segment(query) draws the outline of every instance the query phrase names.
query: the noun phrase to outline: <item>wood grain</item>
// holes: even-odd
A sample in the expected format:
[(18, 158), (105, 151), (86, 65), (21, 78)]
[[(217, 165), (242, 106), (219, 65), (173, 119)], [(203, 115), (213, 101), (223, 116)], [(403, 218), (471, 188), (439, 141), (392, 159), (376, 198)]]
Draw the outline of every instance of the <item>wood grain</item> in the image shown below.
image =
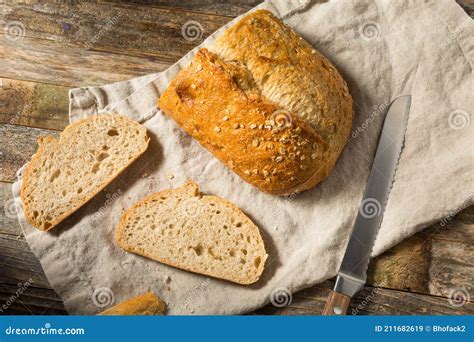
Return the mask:
[[(78, 2), (71, 5), (31, 1), (33, 2), (14, 4), (8, 1), (4, 6), (4, 17), (0, 23), (20, 21), (25, 26), (24, 36), (14, 40), (4, 39), (4, 60), (3, 77), (72, 86), (120, 81), (136, 76), (162, 71), (202, 41), (210, 34), (229, 21), (230, 17), (189, 12), (173, 9), (166, 9), (150, 6), (145, 10), (139, 6), (130, 6), (118, 3), (106, 3), (98, 4), (86, 2)], [(52, 81), (51, 74), (56, 75)]]
[(345, 295), (341, 293), (338, 293), (334, 291), (330, 291), (330, 292), (326, 300), (326, 302), (321, 315), (346, 315), (349, 305), (350, 305), (351, 297)]
[[(128, 5), (137, 5), (151, 7), (156, 7), (170, 9), (180, 9), (193, 12), (207, 14), (221, 15), (234, 17), (244, 13), (262, 2), (262, 0), (239, 0), (235, 1), (221, 0), (198, 0), (188, 1), (162, 0), (131, 0), (126, 3)], [(117, 2), (115, 1), (103, 1), (106, 2)]]
[(432, 240), (417, 236), (408, 239), (371, 261), (368, 273), (368, 284), (377, 284), (378, 286), (420, 293), (429, 294), (429, 283), (430, 281), (429, 274), (431, 263), (431, 252)]
[[(474, 304), (471, 300), (463, 306), (458, 308), (452, 306), (447, 298), (433, 296), (394, 290), (370, 286), (366, 286), (363, 291), (359, 292), (351, 301), (347, 315), (469, 315), (474, 313)], [(256, 311), (255, 314), (272, 315), (320, 315), (322, 312), (329, 294), (335, 281), (331, 280), (294, 294), (291, 299), (290, 304), (284, 307), (275, 307), (270, 305)]]
[(134, 77), (162, 71), (171, 65), (171, 62), (162, 62), (151, 57), (145, 58), (78, 48), (69, 46), (63, 43), (49, 40), (25, 37), (17, 41), (4, 40), (3, 48), (8, 50), (8, 56), (2, 60), (1, 77), (74, 87), (93, 85), (123, 81)]
[(29, 315), (33, 314), (52, 315), (62, 315), (67, 314), (61, 300), (54, 291), (36, 287), (35, 284), (27, 280), (16, 284), (4, 284), (0, 282), (0, 315), (6, 313), (10, 314)]
[(7, 124), (0, 124), (0, 181), (5, 182), (14, 182), (16, 179), (16, 171), (23, 165), (31, 159), (31, 157), (37, 149), (37, 139), (39, 135), (47, 135), (49, 134), (57, 137), (60, 134), (56, 131), (19, 126)]
[(455, 241), (463, 243), (474, 244), (474, 209), (471, 207), (458, 213), (454, 218), (449, 219), (449, 224), (443, 225), (437, 223), (421, 231), (419, 235), (425, 238), (432, 238), (442, 240)]
[[(118, 3), (102, 3), (98, 4), (78, 1), (71, 4), (51, 3), (40, 1), (34, 1), (27, 3), (17, 3), (7, 2), (4, 6), (4, 22), (21, 21), (26, 28), (25, 33), (26, 37), (35, 38), (59, 42), (65, 42), (72, 47), (89, 50), (103, 51), (138, 56), (153, 56), (164, 61), (174, 62), (202, 41), (210, 34), (229, 21), (231, 18), (219, 15), (209, 15), (172, 9), (165, 9), (157, 7), (149, 7), (145, 10), (141, 7), (134, 6)], [(198, 30), (195, 37), (189, 30), (187, 36), (182, 30), (191, 22), (195, 23)]]
[(461, 290), (474, 299), (474, 245), (457, 242), (433, 243), (431, 251), (432, 257), (428, 275), (430, 280), (429, 289), (429, 293), (438, 296), (449, 297), (454, 291)]
[(69, 88), (65, 87), (41, 83), (30, 82), (7, 79), (0, 79), (0, 102), (2, 105), (0, 108), (0, 123), (58, 130), (64, 129), (69, 122), (68, 117), (68, 94)]
[(474, 2), (471, 0), (456, 0), (456, 1), (464, 10), (472, 19), (474, 16)]
[(447, 218), (423, 230), (414, 236), (402, 242), (371, 262), (368, 274), (368, 282), (379, 286), (440, 296), (448, 296), (450, 291), (456, 288), (465, 288), (472, 298), (474, 298), (474, 253), (472, 249), (474, 244), (474, 205), (460, 212), (456, 216)]

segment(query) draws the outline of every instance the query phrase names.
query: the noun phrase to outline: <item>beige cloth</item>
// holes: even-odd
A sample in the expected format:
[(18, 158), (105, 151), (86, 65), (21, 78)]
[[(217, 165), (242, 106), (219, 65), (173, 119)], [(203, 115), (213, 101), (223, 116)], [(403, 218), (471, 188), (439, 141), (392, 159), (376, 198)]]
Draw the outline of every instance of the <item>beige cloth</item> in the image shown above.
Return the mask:
[[(146, 154), (107, 188), (51, 233), (40, 232), (27, 224), (21, 211), (19, 216), (28, 244), (39, 259), (52, 286), (64, 300), (70, 314), (95, 314), (110, 305), (152, 289), (167, 302), (170, 314), (231, 314), (247, 312), (269, 303), (274, 289), (283, 288), (292, 292), (318, 283), (336, 275), (369, 173), (386, 107), (397, 95), (412, 94), (412, 104), (406, 137), (406, 144), (373, 253), (378, 254), (425, 227), (472, 204), (473, 166), (473, 125), (469, 123), (474, 105), (473, 88), (474, 24), (454, 1), (385, 1), (361, 0), (320, 3), (313, 1), (269, 1), (258, 7), (269, 9), (291, 26), (335, 64), (348, 82), (355, 104), (355, 116), (352, 136), (330, 177), (320, 185), (293, 198), (281, 198), (262, 193), (242, 181), (156, 109), (156, 101), (171, 79), (193, 56), (194, 50), (165, 72), (105, 86), (75, 89), (70, 92), (70, 122), (106, 111), (115, 111), (144, 123), (153, 139)], [(188, 177), (197, 181), (203, 192), (220, 196), (235, 203), (251, 216), (261, 229), (269, 255), (263, 277), (257, 284), (247, 287), (178, 270), (124, 251), (114, 242), (114, 231), (122, 211), (152, 192), (181, 185)], [(21, 179), (12, 187), (17, 200)], [(221, 30), (207, 38), (203, 45), (208, 45)]]

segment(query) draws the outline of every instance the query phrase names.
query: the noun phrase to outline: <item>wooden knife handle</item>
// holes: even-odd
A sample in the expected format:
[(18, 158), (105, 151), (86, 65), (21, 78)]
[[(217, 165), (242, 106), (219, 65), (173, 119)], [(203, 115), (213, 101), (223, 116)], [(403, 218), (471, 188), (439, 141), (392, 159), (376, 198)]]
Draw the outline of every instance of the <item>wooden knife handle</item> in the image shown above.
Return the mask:
[(348, 308), (350, 303), (351, 297), (345, 295), (337, 292), (331, 291), (322, 314), (325, 315), (346, 315)]

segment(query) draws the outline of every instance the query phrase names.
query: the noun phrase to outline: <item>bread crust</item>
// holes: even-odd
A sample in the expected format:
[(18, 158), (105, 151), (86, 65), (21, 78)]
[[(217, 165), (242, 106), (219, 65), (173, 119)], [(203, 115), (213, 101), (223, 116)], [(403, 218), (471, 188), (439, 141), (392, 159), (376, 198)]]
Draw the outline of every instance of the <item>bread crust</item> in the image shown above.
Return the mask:
[(156, 295), (152, 292), (147, 292), (147, 293), (137, 296), (122, 302), (114, 306), (99, 313), (98, 315), (163, 315), (166, 307), (164, 302)]
[[(118, 171), (117, 174), (102, 182), (92, 194), (73, 209), (61, 215), (54, 218), (50, 221), (51, 225), (48, 229), (44, 229), (36, 224), (31, 211), (29, 207), (26, 203), (27, 192), (27, 188), (32, 171), (43, 154), (47, 144), (54, 143), (59, 144), (62, 139), (68, 139), (68, 134), (74, 127), (94, 120), (95, 116), (90, 116), (69, 125), (60, 134), (59, 140), (58, 140), (52, 136), (38, 136), (38, 143), (39, 146), (37, 152), (32, 157), (23, 175), (20, 196), (23, 205), (24, 213), (28, 223), (40, 230), (47, 231), (53, 228), (69, 216), (75, 212), (86, 203), (101, 191), (117, 177), (122, 172), (145, 152), (148, 146), (149, 139), (146, 135), (147, 140), (144, 142), (142, 150), (125, 166)], [(105, 115), (112, 115), (118, 119), (116, 120), (125, 120), (129, 123), (131, 123), (142, 126), (127, 117), (115, 114), (102, 114)]]
[(158, 104), (165, 114), (172, 118), (189, 134), (243, 179), (265, 192), (277, 195), (286, 195), (311, 188), (323, 180), (331, 171), (349, 136), (352, 119), (352, 101), (345, 83), (335, 68), (290, 28), (283, 24), (268, 11), (258, 10), (246, 16), (226, 31), (208, 49), (200, 49), (189, 66), (181, 70), (162, 95)]
[[(219, 57), (205, 49), (200, 49), (189, 67), (179, 73), (160, 99), (160, 106), (166, 114), (173, 118), (181, 127), (215, 155), (220, 160), (242, 178), (265, 192), (280, 195), (289, 194), (294, 189), (304, 190), (313, 178), (320, 180), (325, 176), (325, 170), (319, 163), (328, 146), (315, 131), (300, 118), (268, 101), (252, 88), (245, 92), (239, 85), (247, 81), (245, 68), (239, 64), (224, 63)], [(278, 125), (278, 115), (282, 115), (282, 126)]]

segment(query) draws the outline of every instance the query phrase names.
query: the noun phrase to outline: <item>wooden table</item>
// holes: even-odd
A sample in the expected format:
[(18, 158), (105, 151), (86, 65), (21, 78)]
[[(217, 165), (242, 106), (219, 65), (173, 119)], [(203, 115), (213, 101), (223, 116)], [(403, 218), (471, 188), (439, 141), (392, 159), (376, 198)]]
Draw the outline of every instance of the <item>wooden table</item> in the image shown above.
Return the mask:
[[(69, 0), (60, 5), (52, 2), (3, 1), (1, 25), (11, 31), (2, 30), (0, 90), (0, 202), (5, 207), (0, 212), (0, 314), (66, 314), (60, 298), (51, 288), (38, 261), (30, 251), (10, 207), (11, 187), (17, 169), (30, 159), (37, 147), (36, 138), (41, 134), (57, 135), (68, 123), (68, 90), (73, 87), (109, 83), (164, 70), (223, 24), (258, 4), (259, 0), (214, 1), (208, 0), (185, 1), (161, 0), (153, 1), (137, 0), (132, 2), (118, 1), (86, 2)], [(367, 286), (353, 301), (350, 312), (360, 306), (357, 314), (474, 314), (474, 304), (471, 300), (459, 307), (451, 305), (448, 298), (453, 291), (465, 291), (465, 296), (474, 299), (474, 206), (441, 222), (430, 227), (395, 247), (372, 262)], [(293, 295), (292, 303), (284, 308), (268, 307), (258, 310), (258, 314), (320, 314), (329, 289), (334, 282), (330, 280)], [(183, 39), (181, 32), (183, 24), (192, 20), (197, 21), (202, 27), (202, 34), (193, 39)], [(462, 7), (472, 16), (474, 6), (465, 2)], [(31, 283), (25, 290), (23, 285), (27, 280)], [(3, 302), (8, 304), (6, 309), (2, 308)]]

